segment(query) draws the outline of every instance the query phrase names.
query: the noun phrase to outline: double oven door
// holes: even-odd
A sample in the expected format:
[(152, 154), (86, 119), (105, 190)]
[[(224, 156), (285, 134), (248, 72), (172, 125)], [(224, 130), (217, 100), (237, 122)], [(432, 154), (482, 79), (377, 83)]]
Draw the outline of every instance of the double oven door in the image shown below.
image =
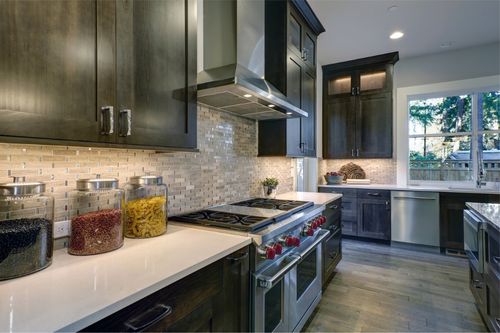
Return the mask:
[(322, 270), (322, 241), (330, 234), (325, 230), (320, 230), (314, 239), (308, 239), (298, 248), (285, 256), (275, 263), (254, 275), (254, 331), (261, 332), (283, 332), (300, 331), (317, 304), (321, 296)]

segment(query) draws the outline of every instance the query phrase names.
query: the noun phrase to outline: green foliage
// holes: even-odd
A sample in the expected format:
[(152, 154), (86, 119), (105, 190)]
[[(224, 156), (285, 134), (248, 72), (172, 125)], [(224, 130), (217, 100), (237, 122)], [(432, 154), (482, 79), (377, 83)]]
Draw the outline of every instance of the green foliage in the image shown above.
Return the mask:
[(410, 151), (410, 160), (432, 161), (436, 161), (440, 160), (435, 153), (431, 152), (428, 152), (425, 157), (417, 151)]
[(276, 187), (279, 183), (278, 179), (276, 178), (269, 178), (269, 177), (267, 178), (260, 183), (264, 186), (272, 187)]

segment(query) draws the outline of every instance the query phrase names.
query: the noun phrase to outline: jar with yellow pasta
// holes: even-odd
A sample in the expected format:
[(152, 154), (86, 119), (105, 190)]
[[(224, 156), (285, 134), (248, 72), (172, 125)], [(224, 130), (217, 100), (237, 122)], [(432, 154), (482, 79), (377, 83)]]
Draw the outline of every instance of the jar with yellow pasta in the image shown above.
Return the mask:
[(131, 238), (146, 238), (158, 236), (164, 234), (167, 229), (167, 186), (163, 184), (163, 180), (161, 176), (151, 176), (139, 176), (131, 177), (129, 182), (125, 188), (125, 203), (124, 207), (125, 219), (125, 236)]

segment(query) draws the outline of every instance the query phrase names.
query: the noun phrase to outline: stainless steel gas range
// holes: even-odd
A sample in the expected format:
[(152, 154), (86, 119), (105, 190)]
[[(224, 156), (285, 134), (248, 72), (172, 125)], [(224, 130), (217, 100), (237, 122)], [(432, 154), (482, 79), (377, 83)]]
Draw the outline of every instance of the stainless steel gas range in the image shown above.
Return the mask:
[(210, 208), (169, 218), (174, 221), (224, 229), (250, 236), (253, 240), (253, 251), (251, 251), (252, 293), (252, 331), (263, 332), (300, 331), (321, 298), (322, 268), (322, 241), (329, 235), (328, 231), (320, 228), (327, 220), (322, 214), (325, 206), (315, 205), (311, 202), (254, 198), (248, 200)]

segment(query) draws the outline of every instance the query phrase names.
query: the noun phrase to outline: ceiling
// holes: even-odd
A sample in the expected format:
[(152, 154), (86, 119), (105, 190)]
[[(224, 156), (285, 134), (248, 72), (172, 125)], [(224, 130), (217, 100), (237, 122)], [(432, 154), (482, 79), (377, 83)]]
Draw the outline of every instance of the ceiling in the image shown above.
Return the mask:
[[(308, 1), (327, 31), (320, 36), (318, 46), (318, 60), (322, 65), (396, 51), (400, 51), (400, 58), (405, 58), (447, 51), (500, 41), (500, 1), (495, 0), (360, 0), (310, 0)], [(405, 35), (399, 40), (390, 40), (388, 35), (397, 30), (403, 31)]]

